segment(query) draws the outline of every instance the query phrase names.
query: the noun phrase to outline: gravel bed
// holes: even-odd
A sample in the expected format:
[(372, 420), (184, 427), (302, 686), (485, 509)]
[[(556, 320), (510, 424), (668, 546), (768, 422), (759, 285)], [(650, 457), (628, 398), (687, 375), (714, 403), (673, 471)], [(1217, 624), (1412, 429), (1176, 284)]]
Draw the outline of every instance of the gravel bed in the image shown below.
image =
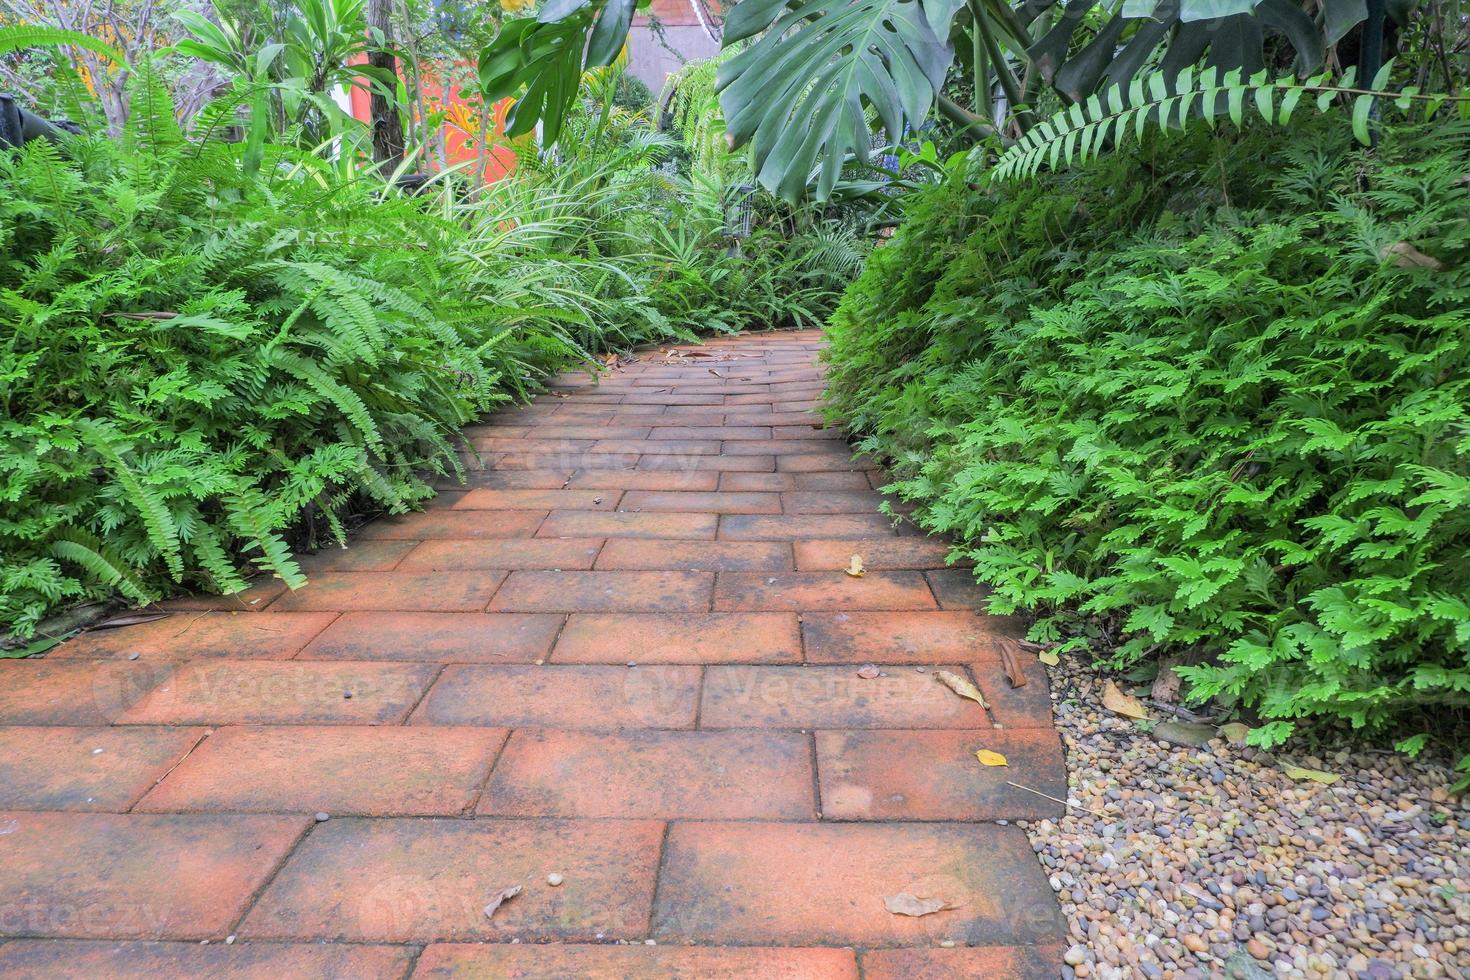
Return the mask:
[[(1260, 752), (1217, 737), (1202, 746), (1175, 746), (1101, 706), (1103, 679), (1073, 659), (1048, 669), (1058, 727), (1066, 748), (1071, 808), (1061, 820), (1031, 821), (1025, 827), (1071, 925), (1064, 977), (1120, 978), (1147, 977), (1470, 977), (1470, 809), (1447, 791), (1453, 774), (1441, 764), (1352, 748), (1317, 757)], [(1291, 780), (1281, 772), (1285, 764), (1327, 770), (1341, 777), (1332, 785)]]

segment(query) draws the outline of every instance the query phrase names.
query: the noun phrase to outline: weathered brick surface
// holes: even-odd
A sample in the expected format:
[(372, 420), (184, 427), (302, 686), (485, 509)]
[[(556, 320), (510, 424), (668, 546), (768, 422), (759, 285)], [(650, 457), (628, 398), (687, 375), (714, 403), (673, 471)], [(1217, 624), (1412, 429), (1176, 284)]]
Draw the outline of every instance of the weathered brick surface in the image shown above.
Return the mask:
[[(789, 978), (793, 980), (1056, 976), (1063, 934), (1055, 900), (1021, 830), (993, 822), (1057, 815), (1057, 804), (1008, 782), (1064, 798), (1067, 784), (1043, 669), (1027, 655), (1028, 685), (1011, 690), (999, 662), (1021, 624), (980, 611), (984, 594), (967, 569), (946, 566), (949, 544), (879, 510), (887, 477), (820, 416), (819, 331), (720, 337), (680, 355), (650, 350), (608, 372), (564, 371), (532, 406), (511, 406), (465, 431), (464, 482), (441, 476), (422, 512), (370, 521), (348, 543), (301, 558), (310, 582), (298, 592), (262, 575), (240, 596), (171, 599), (166, 619), (78, 636), (36, 661), (0, 661), (0, 810), (0, 941), (0, 975), (295, 977)], [(882, 898), (902, 891), (948, 899), (954, 907), (918, 920), (887, 913)], [(992, 702), (988, 712), (935, 680), (938, 668), (971, 676)], [(487, 917), (486, 902), (511, 885), (524, 889)], [(1009, 767), (980, 766), (978, 747), (1005, 753)], [(864, 562), (862, 577), (844, 575), (854, 554)]]
[(137, 811), (193, 811), (387, 815), (457, 815), (472, 805), (507, 734), (497, 728), (287, 727), (229, 727), (212, 734), (137, 805)]
[[(932, 945), (947, 938), (961, 944), (1057, 942), (1063, 929), (1052, 892), (1020, 827), (958, 824), (850, 824), (691, 822), (671, 825), (653, 923), (653, 935), (661, 941), (677, 943), (803, 945)], [(916, 919), (887, 912), (882, 898), (902, 892), (946, 899), (954, 908)]]
[(346, 612), (296, 656), (296, 660), (391, 660), (448, 663), (529, 663), (546, 657), (565, 619), (561, 614), (505, 613), (444, 613)]
[(415, 947), (293, 943), (255, 943), (115, 942), (91, 940), (15, 940), (0, 947), (0, 974), (12, 980), (51, 980), (64, 976), (106, 977), (110, 980), (158, 980), (162, 978), (208, 977), (217, 980), (276, 980), (298, 977), (349, 978), (353, 980), (399, 980), (407, 974)]
[(748, 663), (792, 663), (801, 661), (801, 641), (796, 614), (782, 613), (618, 614), (572, 614), (557, 641), (552, 658), (557, 663), (659, 664)]
[(511, 736), (478, 809), (485, 815), (609, 818), (802, 820), (814, 817), (810, 748), (806, 737), (795, 733), (638, 731), (615, 734), (582, 732), (522, 730)]
[(412, 717), (415, 724), (486, 725), (607, 730), (629, 728), (690, 728), (695, 722), (701, 669), (691, 666), (658, 666), (547, 665), (526, 667), (448, 666)]
[(40, 727), (0, 727), (0, 808), (42, 810), (126, 811), (206, 734), (206, 729), (174, 728)]
[(853, 951), (846, 949), (731, 947), (679, 947), (636, 945), (538, 945), (497, 943), (493, 944), (434, 944), (425, 949), (416, 966), (415, 980), (467, 980), (471, 978), (581, 978), (585, 980), (750, 980), (857, 980), (858, 974)]
[(11, 812), (0, 814), (0, 826), (5, 827), (0, 864), (0, 895), (4, 895), (4, 914), (0, 916), (0, 936), (138, 939), (217, 939), (235, 921), (308, 824), (306, 818), (256, 815), (183, 815)]
[[(245, 920), (239, 934), (246, 939), (299, 939), (371, 942), (611, 940), (636, 938), (646, 934), (663, 831), (657, 821), (542, 820), (368, 819), (348, 817), (318, 825), (267, 888)], [(490, 897), (516, 884), (524, 890), (488, 917), (483, 910)], [(544, 880), (552, 872), (563, 874), (566, 884), (552, 889)]]

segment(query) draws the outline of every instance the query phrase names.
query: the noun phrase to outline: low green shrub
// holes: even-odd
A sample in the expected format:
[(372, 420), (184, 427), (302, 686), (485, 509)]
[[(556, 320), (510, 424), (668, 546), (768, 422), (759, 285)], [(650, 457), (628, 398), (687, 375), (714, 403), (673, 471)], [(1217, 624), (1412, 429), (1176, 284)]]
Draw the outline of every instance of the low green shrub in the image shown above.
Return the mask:
[(1094, 650), (1115, 667), (1166, 654), (1183, 656), (1194, 698), (1217, 696), (1253, 707), (1267, 722), (1252, 733), (1258, 745), (1280, 743), (1302, 718), (1331, 718), (1372, 730), (1417, 733), (1402, 744), (1417, 751), (1435, 725), (1470, 702), (1470, 202), (1465, 164), (1470, 128), (1462, 124), (1391, 133), (1375, 154), (1352, 149), (1344, 123), (1318, 122), (1292, 132), (1200, 133), (1119, 153), (1032, 183), (971, 187), (955, 178), (911, 204), (909, 220), (849, 291), (832, 324), (835, 413), (854, 420), (868, 450), (891, 459), (901, 496), (919, 503), (920, 523), (958, 536), (957, 556), (972, 560), (993, 612), (1033, 614), (1032, 639)]

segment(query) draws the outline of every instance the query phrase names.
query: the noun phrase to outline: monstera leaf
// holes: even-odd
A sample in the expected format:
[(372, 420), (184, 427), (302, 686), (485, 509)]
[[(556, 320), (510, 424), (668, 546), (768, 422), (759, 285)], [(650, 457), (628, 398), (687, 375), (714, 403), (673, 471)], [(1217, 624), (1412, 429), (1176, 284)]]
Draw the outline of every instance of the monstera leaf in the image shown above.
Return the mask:
[(491, 103), (514, 96), (516, 100), (507, 117), (507, 134), (513, 137), (528, 133), (539, 119), (543, 125), (543, 139), (548, 145), (558, 138), (566, 110), (578, 93), (583, 71), (613, 63), (625, 42), (635, 9), (649, 0), (553, 0), (544, 5), (537, 17), (508, 20), (494, 40), (480, 52), (478, 71), (482, 98)]
[(865, 162), (870, 139), (870, 112), (893, 138), (926, 116), (954, 55), (949, 42), (950, 24), (959, 5), (955, 0), (743, 0), (732, 8), (725, 25), (725, 46), (762, 35), (721, 64), (716, 82), (732, 146), (750, 141), (758, 180), (770, 190), (792, 200), (804, 195), (812, 167), (821, 160), (815, 195), (826, 198), (850, 154)]

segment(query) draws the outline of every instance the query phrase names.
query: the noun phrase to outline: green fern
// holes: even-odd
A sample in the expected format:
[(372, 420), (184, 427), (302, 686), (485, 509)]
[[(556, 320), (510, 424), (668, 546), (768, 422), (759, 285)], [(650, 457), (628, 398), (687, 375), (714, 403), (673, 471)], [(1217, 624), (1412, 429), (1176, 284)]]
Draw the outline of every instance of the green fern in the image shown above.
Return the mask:
[(1136, 76), (1125, 89), (1119, 84), (1059, 111), (1030, 130), (1002, 153), (990, 172), (994, 180), (1003, 181), (1033, 176), (1042, 168), (1085, 163), (1108, 148), (1122, 147), (1130, 136), (1139, 141), (1150, 128), (1179, 130), (1200, 119), (1213, 126), (1221, 116), (1240, 127), (1249, 113), (1271, 125), (1286, 126), (1303, 100), (1318, 112), (1326, 112), (1339, 103), (1349, 104), (1353, 135), (1363, 146), (1372, 144), (1372, 114), (1379, 101), (1389, 102), (1405, 112), (1418, 103), (1425, 118), (1432, 118), (1451, 100), (1470, 108), (1470, 96), (1422, 95), (1413, 84), (1396, 92), (1385, 89), (1394, 63), (1384, 64), (1367, 88), (1358, 88), (1352, 67), (1336, 81), (1325, 71), (1306, 80), (1269, 78), (1264, 71), (1244, 80), (1239, 71), (1187, 68), (1171, 79), (1157, 72)]

